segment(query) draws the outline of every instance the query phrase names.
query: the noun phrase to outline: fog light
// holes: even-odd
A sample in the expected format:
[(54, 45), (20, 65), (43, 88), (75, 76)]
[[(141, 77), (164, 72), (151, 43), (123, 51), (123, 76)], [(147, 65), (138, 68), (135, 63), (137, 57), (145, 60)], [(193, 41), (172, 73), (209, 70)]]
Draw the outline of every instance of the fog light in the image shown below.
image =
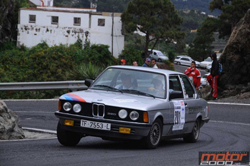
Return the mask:
[(65, 120), (64, 123), (64, 125), (69, 126), (74, 126), (74, 121), (72, 120)]
[(119, 127), (119, 133), (130, 134), (131, 133), (131, 129), (129, 128)]

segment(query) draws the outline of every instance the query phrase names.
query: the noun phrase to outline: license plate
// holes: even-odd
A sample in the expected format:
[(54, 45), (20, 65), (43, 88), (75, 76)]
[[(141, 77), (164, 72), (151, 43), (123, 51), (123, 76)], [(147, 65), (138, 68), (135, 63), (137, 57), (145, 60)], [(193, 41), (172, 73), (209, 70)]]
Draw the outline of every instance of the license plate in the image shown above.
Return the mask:
[(81, 127), (96, 129), (103, 130), (111, 130), (111, 124), (109, 123), (98, 122), (83, 120), (81, 120)]

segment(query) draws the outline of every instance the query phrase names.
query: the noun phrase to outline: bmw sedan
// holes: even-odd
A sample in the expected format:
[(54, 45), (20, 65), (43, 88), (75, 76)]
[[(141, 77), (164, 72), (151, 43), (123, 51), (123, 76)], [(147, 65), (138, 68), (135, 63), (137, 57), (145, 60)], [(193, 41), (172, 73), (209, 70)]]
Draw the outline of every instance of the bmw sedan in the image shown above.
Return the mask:
[(110, 66), (103, 71), (95, 80), (86, 79), (85, 84), (89, 87), (88, 90), (72, 92), (60, 96), (58, 104), (58, 110), (54, 113), (59, 119), (57, 127), (57, 134), (58, 140), (62, 145), (69, 146), (76, 146), (82, 138), (89, 136), (101, 137), (105, 140), (138, 140), (144, 146), (151, 149), (158, 146), (162, 138), (182, 138), (186, 142), (196, 142), (199, 137), (201, 127), (209, 120), (208, 103), (198, 95), (194, 87), (187, 76), (181, 73), (169, 70), (129, 66)]

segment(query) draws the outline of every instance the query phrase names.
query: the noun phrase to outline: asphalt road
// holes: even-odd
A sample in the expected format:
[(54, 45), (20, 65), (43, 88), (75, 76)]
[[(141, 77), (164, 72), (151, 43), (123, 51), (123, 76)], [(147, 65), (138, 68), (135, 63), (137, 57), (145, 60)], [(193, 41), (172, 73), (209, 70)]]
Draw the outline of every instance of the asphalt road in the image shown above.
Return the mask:
[[(25, 166), (34, 165), (38, 166), (43, 165), (64, 165), (111, 166), (115, 165), (124, 166), (130, 165), (141, 166), (150, 166), (156, 165), (163, 166), (168, 165), (177, 166), (198, 165), (198, 155), (200, 151), (250, 151), (250, 106), (241, 106), (210, 104), (210, 115), (211, 121), (202, 127), (200, 136), (198, 142), (193, 144), (185, 143), (180, 139), (163, 141), (157, 149), (153, 150), (147, 150), (140, 147), (137, 143), (127, 142), (119, 142), (105, 141), (99, 138), (91, 137), (84, 137), (76, 147), (65, 147), (59, 144), (57, 139), (32, 140), (14, 141), (0, 141), (0, 166)], [(57, 108), (57, 100), (47, 101), (25, 101), (5, 101), (8, 107), (14, 111), (20, 118), (21, 123), (23, 127), (46, 129), (52, 130), (56, 130), (57, 119), (54, 115), (54, 112)]]
[[(59, 144), (56, 138), (50, 139), (11, 141), (0, 141), (0, 166), (48, 166), (52, 165), (69, 166), (137, 166), (192, 166), (199, 165), (198, 160), (199, 151), (250, 151), (250, 105), (227, 105), (216, 103), (209, 103), (209, 115), (211, 120), (201, 128), (201, 133), (199, 139), (196, 143), (184, 143), (182, 139), (166, 140), (162, 141), (160, 145), (157, 149), (151, 150), (144, 149), (136, 143), (132, 142), (119, 142), (105, 141), (99, 138), (91, 137), (84, 137), (76, 147), (65, 147)], [(57, 120), (53, 113), (57, 110), (57, 100), (23, 100), (19, 101), (5, 101), (8, 107), (14, 111), (19, 116), (22, 127), (36, 128), (50, 130), (56, 130)], [(187, 67), (179, 66), (179, 71)]]

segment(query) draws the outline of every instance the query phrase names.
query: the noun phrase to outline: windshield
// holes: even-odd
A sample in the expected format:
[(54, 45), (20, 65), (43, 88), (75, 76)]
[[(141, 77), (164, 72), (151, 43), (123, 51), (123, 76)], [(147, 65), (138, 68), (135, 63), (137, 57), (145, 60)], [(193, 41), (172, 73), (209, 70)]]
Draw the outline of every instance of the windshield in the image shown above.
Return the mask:
[(149, 97), (166, 98), (166, 92), (165, 88), (166, 86), (165, 82), (166, 82), (165, 76), (161, 74), (148, 72), (133, 70), (124, 69), (110, 68), (105, 71), (102, 75), (95, 80), (93, 84), (90, 88), (93, 89), (100, 90), (115, 91), (119, 93), (129, 93), (138, 95), (149, 96)]

